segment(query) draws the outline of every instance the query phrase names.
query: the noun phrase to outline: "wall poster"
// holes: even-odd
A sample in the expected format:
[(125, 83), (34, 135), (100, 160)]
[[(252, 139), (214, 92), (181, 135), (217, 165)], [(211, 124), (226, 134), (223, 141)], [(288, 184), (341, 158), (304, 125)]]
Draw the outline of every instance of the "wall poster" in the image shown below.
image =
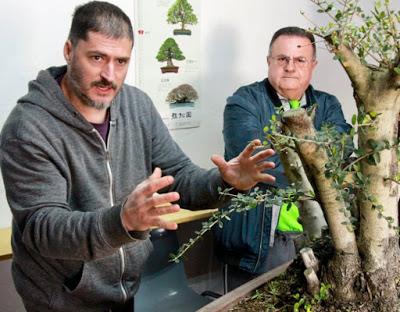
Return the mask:
[(169, 129), (191, 128), (200, 126), (199, 101), (201, 97), (200, 90), (200, 0), (135, 0), (135, 75), (136, 85), (148, 94), (152, 99), (162, 118)]

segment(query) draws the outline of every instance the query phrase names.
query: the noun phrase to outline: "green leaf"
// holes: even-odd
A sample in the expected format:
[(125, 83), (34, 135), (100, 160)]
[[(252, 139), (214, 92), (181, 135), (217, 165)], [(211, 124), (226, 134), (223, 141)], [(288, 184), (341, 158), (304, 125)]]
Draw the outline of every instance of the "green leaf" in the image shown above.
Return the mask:
[(378, 113), (374, 111), (372, 111), (368, 113), (372, 119), (375, 119), (378, 115)]
[(357, 178), (361, 181), (365, 180), (364, 179), (364, 177), (362, 173), (358, 171), (356, 174)]
[(333, 6), (333, 4), (329, 4), (325, 10), (325, 12), (328, 12), (332, 10)]
[(369, 139), (367, 142), (370, 147), (374, 150), (378, 150), (377, 149), (379, 145), (378, 142), (372, 139)]
[(394, 70), (394, 72), (398, 75), (400, 75), (400, 67), (395, 67)]
[(374, 160), (376, 164), (379, 164), (381, 159), (380, 158), (380, 154), (378, 153), (374, 153), (373, 156)]
[(352, 118), (351, 122), (353, 126), (356, 125), (357, 121), (357, 116), (355, 113), (352, 117)]

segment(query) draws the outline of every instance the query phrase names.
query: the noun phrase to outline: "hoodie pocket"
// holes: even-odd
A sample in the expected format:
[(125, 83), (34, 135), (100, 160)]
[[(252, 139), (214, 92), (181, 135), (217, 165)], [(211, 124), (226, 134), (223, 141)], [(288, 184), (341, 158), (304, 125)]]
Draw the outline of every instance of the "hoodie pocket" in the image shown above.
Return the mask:
[(81, 274), (74, 278), (72, 282), (70, 280), (63, 285), (66, 292), (75, 297), (88, 304), (98, 304), (104, 302), (120, 302), (122, 297), (120, 288), (119, 288), (121, 272), (120, 257), (118, 251), (110, 256), (109, 256), (91, 261), (82, 263)]
[(123, 301), (122, 287), (121, 283), (123, 283), (125, 289), (128, 293), (128, 296), (132, 296), (138, 287), (139, 278), (144, 264), (152, 250), (152, 245), (149, 239), (142, 241), (137, 241), (124, 245), (123, 260), (121, 258), (121, 254), (119, 250), (110, 256), (88, 262), (83, 262), (80, 277), (79, 275), (71, 281), (65, 283), (64, 287), (67, 293), (79, 299), (86, 304), (97, 304)]

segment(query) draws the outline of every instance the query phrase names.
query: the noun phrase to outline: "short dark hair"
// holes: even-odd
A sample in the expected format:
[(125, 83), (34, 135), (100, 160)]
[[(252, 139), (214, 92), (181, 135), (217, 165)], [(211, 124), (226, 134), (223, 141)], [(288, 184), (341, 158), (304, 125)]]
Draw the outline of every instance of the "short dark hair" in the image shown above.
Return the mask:
[(133, 42), (133, 30), (131, 22), (128, 16), (118, 7), (110, 3), (101, 1), (91, 1), (87, 3), (76, 7), (74, 13), (68, 38), (74, 46), (80, 40), (87, 40), (89, 31), (97, 32), (116, 39), (127, 37)]
[(316, 58), (316, 51), (315, 40), (314, 35), (310, 32), (302, 28), (294, 26), (288, 26), (290, 27), (285, 27), (280, 29), (275, 32), (270, 42), (269, 49), (269, 53), (270, 55), (272, 44), (276, 41), (278, 37), (283, 36), (290, 36), (301, 37), (309, 39), (312, 45), (314, 58)]

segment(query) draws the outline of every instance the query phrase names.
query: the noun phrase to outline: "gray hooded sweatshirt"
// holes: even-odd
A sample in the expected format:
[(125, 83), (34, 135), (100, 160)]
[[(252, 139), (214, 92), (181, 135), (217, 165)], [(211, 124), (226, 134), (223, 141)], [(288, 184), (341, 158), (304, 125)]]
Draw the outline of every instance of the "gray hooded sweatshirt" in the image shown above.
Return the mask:
[(218, 186), (225, 186), (216, 169), (206, 171), (193, 164), (173, 140), (148, 96), (136, 88), (124, 85), (110, 106), (110, 129), (106, 144), (99, 134), (65, 98), (55, 78), (66, 72), (66, 67), (53, 67), (39, 73), (37, 79), (29, 83), (29, 93), (20, 99), (8, 118), (1, 132), (0, 161), (8, 202), (13, 214), (12, 240), (13, 252), (12, 272), (16, 288), (29, 311), (106, 311), (115, 304), (123, 303), (137, 291), (141, 269), (152, 248), (147, 232), (129, 233), (122, 227), (120, 215), (122, 205), (127, 196), (136, 186), (150, 175), (155, 167), (160, 167), (164, 175), (173, 175), (176, 183), (168, 190), (176, 190), (181, 194), (180, 206), (191, 209), (216, 207), (221, 204), (218, 200)]

